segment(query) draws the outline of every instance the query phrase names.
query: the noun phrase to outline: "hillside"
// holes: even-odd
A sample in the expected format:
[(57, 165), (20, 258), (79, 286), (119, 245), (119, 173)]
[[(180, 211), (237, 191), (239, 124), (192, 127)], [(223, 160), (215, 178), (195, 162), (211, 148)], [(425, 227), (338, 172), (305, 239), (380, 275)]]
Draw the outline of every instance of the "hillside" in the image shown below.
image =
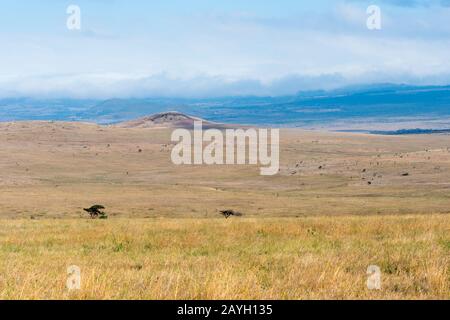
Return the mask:
[[(220, 299), (224, 298), (245, 299), (446, 299), (449, 295), (450, 165), (450, 135), (375, 136), (362, 134), (311, 132), (294, 129), (281, 131), (281, 170), (277, 176), (260, 176), (258, 166), (174, 166), (170, 160), (172, 128), (145, 127), (148, 122), (141, 120), (133, 127), (103, 126), (87, 123), (39, 121), (33, 122), (0, 123), (0, 294), (0, 299)], [(81, 266), (82, 290), (70, 292), (65, 288), (69, 265)], [(367, 266), (375, 264), (382, 270), (382, 290), (367, 290)], [(91, 220), (83, 209), (94, 204), (106, 206), (107, 220)], [(241, 211), (244, 216), (225, 219), (218, 212), (225, 209)], [(152, 117), (150, 124), (184, 120), (184, 117)]]
[(202, 126), (205, 128), (209, 128), (213, 127), (218, 128), (224, 127), (224, 125), (207, 121), (207, 120), (196, 117), (190, 116), (179, 112), (173, 111), (159, 113), (134, 120), (122, 122), (115, 125), (116, 127), (125, 128), (182, 128), (193, 129), (195, 121), (202, 122)]
[(450, 211), (450, 151), (450, 135), (375, 136), (362, 134), (311, 132), (296, 129), (282, 130), (280, 135), (281, 151), (279, 175), (262, 177), (259, 173), (259, 165), (175, 166), (170, 159), (173, 144), (170, 140), (171, 128), (156, 128), (149, 130), (139, 127), (98, 126), (93, 123), (33, 122), (0, 123), (0, 162), (3, 169), (0, 173), (0, 217), (12, 217), (59, 218), (84, 216), (83, 208), (96, 203), (104, 204), (112, 216), (155, 217), (205, 217), (216, 216), (218, 210), (230, 208), (243, 212), (248, 216), (262, 216), (266, 217), (355, 214), (360, 215), (418, 213), (445, 213)]

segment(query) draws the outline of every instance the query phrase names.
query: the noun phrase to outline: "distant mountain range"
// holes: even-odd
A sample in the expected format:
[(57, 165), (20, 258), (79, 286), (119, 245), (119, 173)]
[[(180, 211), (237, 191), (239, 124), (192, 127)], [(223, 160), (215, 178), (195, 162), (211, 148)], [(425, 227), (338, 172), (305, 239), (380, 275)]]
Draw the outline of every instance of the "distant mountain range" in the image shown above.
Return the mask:
[(90, 121), (103, 124), (117, 123), (143, 117), (147, 115), (174, 110), (214, 122), (238, 124), (312, 128), (327, 128), (339, 130), (388, 130), (392, 131), (408, 129), (439, 130), (450, 128), (450, 86), (420, 86), (380, 84), (367, 86), (351, 87), (330, 91), (318, 91), (302, 92), (292, 96), (270, 97), (232, 97), (193, 99), (171, 98), (116, 99), (103, 100), (49, 99), (17, 98), (0, 99), (0, 121), (37, 120), (53, 120)]

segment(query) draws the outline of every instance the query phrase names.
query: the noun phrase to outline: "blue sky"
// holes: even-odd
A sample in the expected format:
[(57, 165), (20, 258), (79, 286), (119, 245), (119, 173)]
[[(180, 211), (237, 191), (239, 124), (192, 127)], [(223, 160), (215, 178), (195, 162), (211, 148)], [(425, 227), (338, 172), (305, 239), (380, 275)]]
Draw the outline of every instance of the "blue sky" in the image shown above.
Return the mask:
[[(329, 89), (349, 85), (385, 82), (419, 84), (450, 84), (450, 0), (393, 0), (389, 1), (329, 0), (302, 1), (286, 0), (175, 0), (158, 1), (90, 0), (0, 0), (0, 97), (21, 96), (93, 98), (169, 96), (281, 95), (295, 93), (300, 90)], [(81, 31), (69, 31), (66, 27), (66, 9), (71, 3), (81, 7)], [(382, 15), (382, 30), (371, 31), (366, 28), (367, 8), (371, 4), (379, 5)]]

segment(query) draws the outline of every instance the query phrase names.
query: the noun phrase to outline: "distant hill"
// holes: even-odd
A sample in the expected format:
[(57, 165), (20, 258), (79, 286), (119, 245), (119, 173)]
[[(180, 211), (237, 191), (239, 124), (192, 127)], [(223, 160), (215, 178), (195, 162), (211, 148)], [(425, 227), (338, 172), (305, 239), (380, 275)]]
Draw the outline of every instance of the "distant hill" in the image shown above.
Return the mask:
[(195, 121), (201, 121), (203, 128), (220, 128), (225, 126), (218, 123), (210, 122), (200, 118), (191, 116), (175, 111), (169, 111), (147, 116), (133, 120), (122, 122), (115, 125), (115, 126), (125, 128), (184, 128), (193, 129)]

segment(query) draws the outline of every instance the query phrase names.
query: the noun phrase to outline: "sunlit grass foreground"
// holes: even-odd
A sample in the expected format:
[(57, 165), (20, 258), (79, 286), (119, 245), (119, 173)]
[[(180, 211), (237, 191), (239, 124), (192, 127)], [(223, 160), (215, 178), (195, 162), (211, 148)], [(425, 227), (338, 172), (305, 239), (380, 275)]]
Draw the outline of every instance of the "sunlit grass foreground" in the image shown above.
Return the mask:
[[(371, 299), (450, 298), (450, 215), (424, 215), (418, 216), (339, 217), (263, 219), (232, 218), (228, 219), (159, 219), (59, 220), (2, 220), (0, 224), (0, 299), (127, 299), (302, 299), (331, 298), (344, 299), (367, 298)], [(81, 289), (70, 291), (66, 288), (67, 269), (71, 264), (81, 268)], [(381, 290), (369, 290), (366, 286), (368, 265), (378, 265), (381, 270)]]

